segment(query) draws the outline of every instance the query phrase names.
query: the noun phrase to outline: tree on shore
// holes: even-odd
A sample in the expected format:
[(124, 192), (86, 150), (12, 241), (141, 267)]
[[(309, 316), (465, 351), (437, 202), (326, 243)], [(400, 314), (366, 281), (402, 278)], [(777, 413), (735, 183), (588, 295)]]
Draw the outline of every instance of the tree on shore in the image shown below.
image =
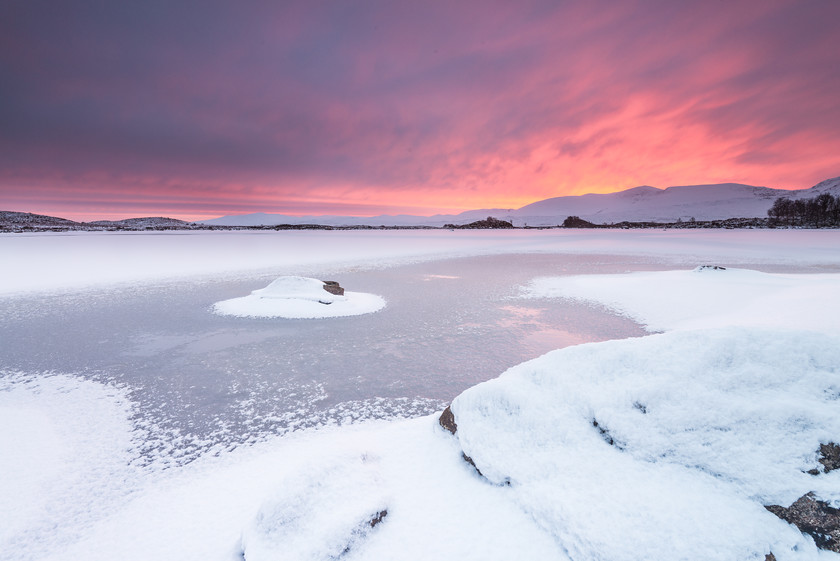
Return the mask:
[(794, 226), (817, 227), (840, 227), (840, 197), (835, 197), (829, 193), (823, 193), (813, 198), (793, 200), (786, 197), (781, 197), (775, 200), (768, 212), (768, 216), (773, 224)]

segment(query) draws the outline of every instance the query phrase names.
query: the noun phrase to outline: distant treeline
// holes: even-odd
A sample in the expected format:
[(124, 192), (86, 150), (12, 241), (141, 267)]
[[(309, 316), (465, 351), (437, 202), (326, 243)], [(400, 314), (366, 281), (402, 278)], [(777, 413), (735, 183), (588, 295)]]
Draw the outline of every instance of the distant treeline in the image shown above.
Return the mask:
[(772, 206), (768, 211), (768, 216), (773, 224), (811, 227), (835, 227), (840, 226), (840, 197), (835, 197), (829, 193), (823, 193), (813, 198), (807, 199), (792, 200), (786, 197), (781, 197), (775, 200)]

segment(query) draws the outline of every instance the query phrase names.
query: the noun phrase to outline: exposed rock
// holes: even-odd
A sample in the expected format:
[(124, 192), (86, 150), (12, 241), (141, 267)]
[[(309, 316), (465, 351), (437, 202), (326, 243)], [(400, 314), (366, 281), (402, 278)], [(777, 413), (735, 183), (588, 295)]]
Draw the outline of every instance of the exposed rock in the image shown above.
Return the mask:
[(840, 510), (833, 508), (823, 501), (818, 500), (813, 493), (807, 493), (787, 508), (777, 505), (770, 505), (764, 507), (783, 520), (795, 526), (802, 532), (812, 536), (818, 548), (840, 553)]
[(819, 475), (822, 473), (827, 473), (836, 469), (840, 468), (840, 445), (830, 442), (827, 444), (820, 444), (818, 462), (823, 465), (823, 469), (815, 468), (811, 469), (806, 472), (811, 475)]
[(577, 216), (568, 216), (564, 221), (562, 225), (565, 228), (595, 228), (599, 227), (599, 226), (591, 222), (582, 219)]
[(439, 418), (439, 423), (444, 429), (448, 431), (454, 435), (457, 430), (457, 425), (455, 421), (454, 415), (451, 410), (451, 406), (447, 406), (442, 413)]
[[(447, 406), (441, 414), (438, 421), (441, 426), (442, 427), (454, 435), (457, 431), (457, 425), (455, 421), (454, 415), (451, 409), (451, 406)], [(471, 457), (462, 452), (462, 459), (473, 467), (478, 474), (483, 477), (483, 475)]]
[(840, 469), (840, 445), (830, 442), (827, 444), (821, 444), (819, 452), (821, 457), (817, 460), (824, 466), (824, 471), (827, 473), (836, 469)]
[(771, 552), (765, 556), (765, 561), (776, 561), (776, 559), (773, 553)]
[(598, 429), (600, 435), (605, 442), (611, 446), (615, 446), (615, 442), (607, 429), (601, 426), (594, 418), (591, 422), (592, 426)]
[(388, 510), (384, 509), (373, 516), (369, 522), (370, 527), (372, 528), (381, 523), (388, 514)]
[(713, 265), (702, 265), (698, 266), (695, 270), (697, 271), (712, 270), (726, 270), (726, 268), (721, 266)]
[(483, 477), (483, 475), (479, 468), (476, 465), (473, 459), (469, 456), (462, 452), (462, 459), (472, 466), (478, 474), (479, 475)]
[(325, 284), (323, 285), (324, 290), (334, 295), (343, 296), (345, 291), (339, 284), (337, 281), (321, 281)]
[(624, 446), (616, 441), (612, 436), (609, 430), (605, 427), (599, 424), (596, 419), (592, 419), (591, 425), (596, 428), (599, 432), (599, 434), (604, 441), (611, 446), (613, 446), (619, 450), (624, 450)]

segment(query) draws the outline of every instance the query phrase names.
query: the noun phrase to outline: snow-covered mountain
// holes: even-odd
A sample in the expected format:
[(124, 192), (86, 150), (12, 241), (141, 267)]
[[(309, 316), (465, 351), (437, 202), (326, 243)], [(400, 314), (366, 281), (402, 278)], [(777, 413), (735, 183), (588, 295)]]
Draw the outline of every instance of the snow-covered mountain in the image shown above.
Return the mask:
[(784, 197), (795, 199), (811, 198), (825, 192), (840, 196), (840, 176), (824, 181), (810, 188), (792, 191), (732, 183), (704, 185), (673, 186), (664, 189), (648, 186), (641, 186), (614, 193), (556, 197), (536, 202), (517, 209), (489, 209), (473, 210), (454, 215), (436, 215), (427, 217), (408, 215), (365, 217), (327, 216), (294, 216), (261, 213), (226, 216), (202, 222), (209, 225), (241, 226), (291, 224), (316, 224), (336, 226), (442, 226), (446, 224), (465, 224), (491, 216), (512, 222), (516, 226), (552, 226), (561, 224), (569, 216), (577, 216), (592, 223), (603, 224), (630, 221), (672, 222), (694, 218), (699, 221), (735, 218), (765, 218), (768, 210), (777, 198)]

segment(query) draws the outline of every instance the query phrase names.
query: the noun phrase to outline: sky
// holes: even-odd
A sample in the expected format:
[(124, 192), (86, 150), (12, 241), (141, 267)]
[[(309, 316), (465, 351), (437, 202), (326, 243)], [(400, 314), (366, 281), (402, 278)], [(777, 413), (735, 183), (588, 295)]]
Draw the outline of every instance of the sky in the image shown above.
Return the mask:
[(190, 220), (254, 212), (312, 215), (436, 214), (483, 208), (513, 208), (554, 196), (613, 192), (640, 185), (666, 186), (732, 182), (786, 189), (807, 188), (840, 172), (840, 4), (837, 0), (668, 1), (480, 1), (222, 1), (4, 0), (0, 5), (0, 208), (87, 220), (163, 215)]

